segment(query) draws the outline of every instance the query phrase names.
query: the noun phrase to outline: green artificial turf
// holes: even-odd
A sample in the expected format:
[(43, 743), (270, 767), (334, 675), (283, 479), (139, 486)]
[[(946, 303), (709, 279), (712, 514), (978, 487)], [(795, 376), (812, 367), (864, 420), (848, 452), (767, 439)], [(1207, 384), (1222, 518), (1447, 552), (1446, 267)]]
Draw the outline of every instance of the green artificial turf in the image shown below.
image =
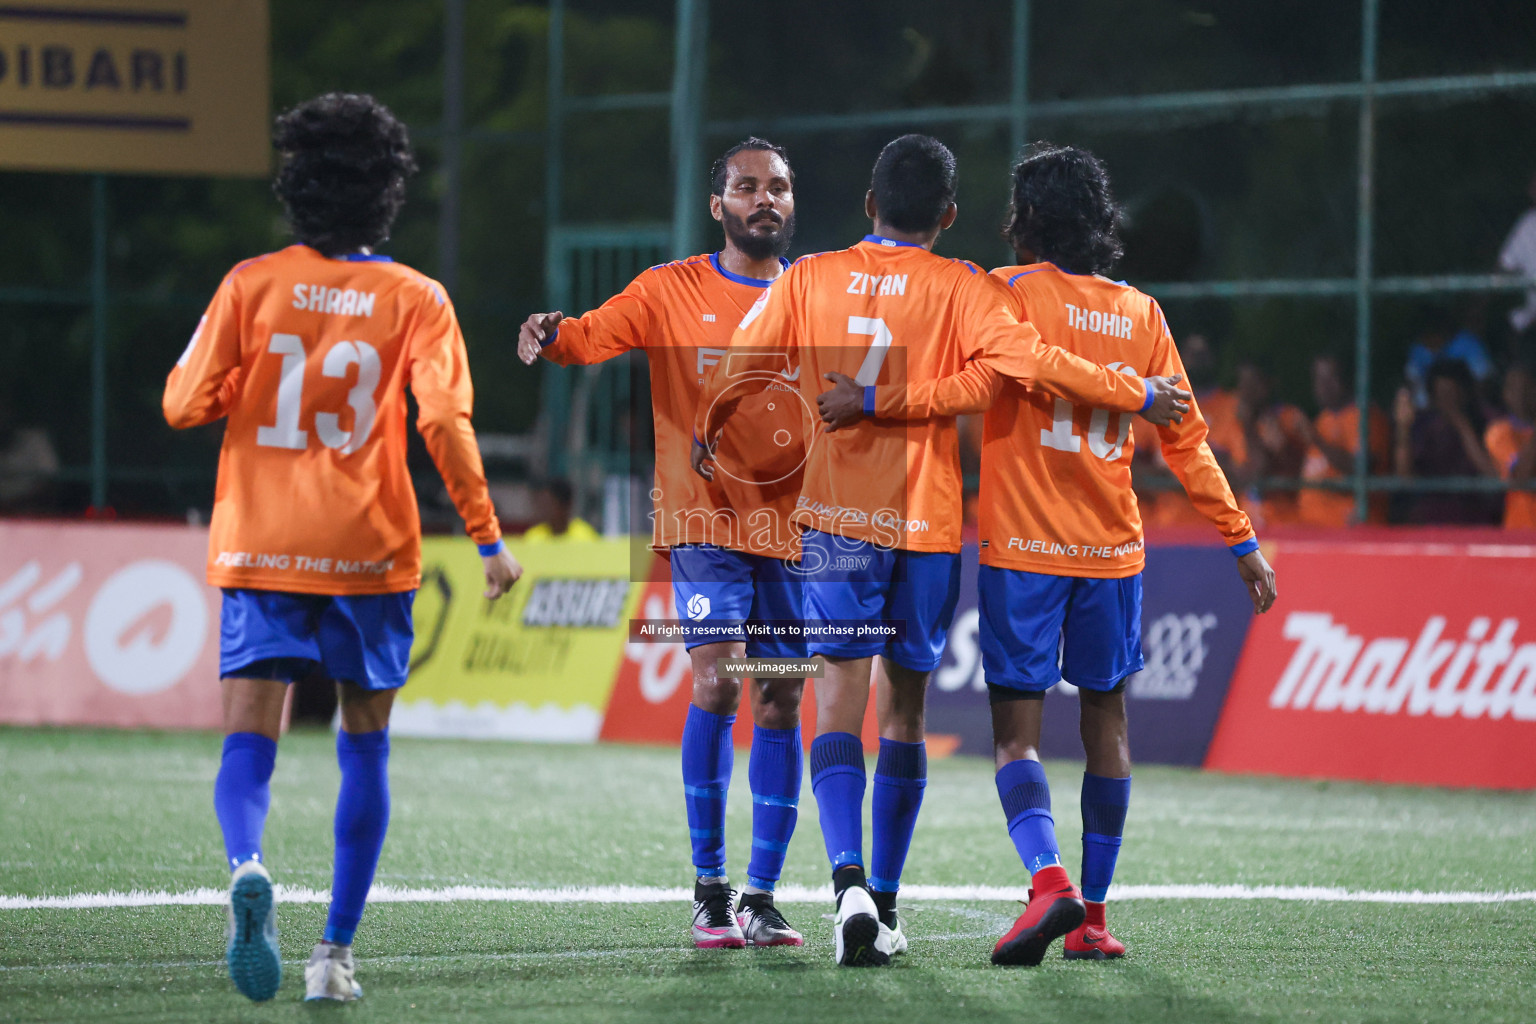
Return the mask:
[[(302, 1004), (301, 964), (324, 922), (323, 905), (282, 905), (279, 915), (288, 974), (277, 1000), (257, 1006), (238, 996), (223, 974), (223, 910), (214, 906), (0, 910), (0, 1020), (242, 1021), (347, 1019), (359, 1021), (946, 1021), (1527, 1021), (1536, 1017), (1536, 903), (1400, 905), (1242, 900), (1134, 900), (1111, 906), (1110, 924), (1131, 950), (1119, 963), (1063, 962), (1057, 947), (1038, 970), (996, 970), (986, 955), (1020, 908), (1009, 902), (914, 901), (905, 917), (912, 951), (889, 969), (841, 970), (832, 964), (829, 905), (786, 904), (786, 916), (808, 936), (805, 949), (698, 951), (686, 947), (687, 904), (400, 903), (370, 907), (355, 944), (365, 1001), (351, 1006)], [(1139, 768), (1117, 882), (1343, 886), (1354, 890), (1536, 890), (1536, 795), (1397, 788), (1217, 776), (1177, 769)], [(674, 749), (552, 746), (395, 739), (392, 759), (393, 817), (377, 880), (395, 886), (685, 886), (691, 876)], [(53, 895), (134, 889), (183, 891), (227, 882), (210, 796), (220, 742), (216, 735), (0, 730), (0, 895)], [(904, 882), (910, 885), (1028, 884), (1007, 837), (987, 762), (961, 757), (934, 763)], [(330, 735), (302, 732), (285, 737), (279, 756), (265, 858), (279, 882), (323, 888), (329, 883), (330, 819), (338, 779)], [(819, 885), (828, 877), (808, 784), (784, 882)], [(1066, 862), (1076, 872), (1078, 766), (1048, 764)], [(740, 879), (746, 865), (751, 805), (740, 760), (727, 823), (732, 873)]]

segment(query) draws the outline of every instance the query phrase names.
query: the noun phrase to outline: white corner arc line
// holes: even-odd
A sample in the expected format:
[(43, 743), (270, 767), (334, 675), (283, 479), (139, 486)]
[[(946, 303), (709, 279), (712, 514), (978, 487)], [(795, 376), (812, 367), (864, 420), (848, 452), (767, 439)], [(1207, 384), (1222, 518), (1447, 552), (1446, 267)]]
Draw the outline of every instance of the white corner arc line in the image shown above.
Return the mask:
[[(1493, 892), (1461, 891), (1380, 891), (1310, 886), (1189, 884), (1119, 885), (1110, 888), (1109, 900), (1213, 900), (1411, 904), (1492, 904), (1536, 902), (1536, 890)], [(546, 888), (467, 886), (411, 888), (375, 885), (368, 898), (371, 903), (440, 903), (463, 902), (553, 904), (582, 903), (655, 903), (688, 902), (693, 896), (688, 888), (617, 886)], [(177, 892), (136, 890), (44, 896), (0, 896), (0, 910), (126, 908), (172, 906), (220, 906), (229, 899), (226, 888), (202, 888)], [(909, 885), (901, 889), (905, 898), (913, 900), (992, 902), (1021, 900), (1026, 887)], [(779, 903), (819, 903), (832, 901), (831, 886), (784, 885), (775, 892)], [(293, 904), (327, 904), (329, 891), (276, 885), (277, 902)]]

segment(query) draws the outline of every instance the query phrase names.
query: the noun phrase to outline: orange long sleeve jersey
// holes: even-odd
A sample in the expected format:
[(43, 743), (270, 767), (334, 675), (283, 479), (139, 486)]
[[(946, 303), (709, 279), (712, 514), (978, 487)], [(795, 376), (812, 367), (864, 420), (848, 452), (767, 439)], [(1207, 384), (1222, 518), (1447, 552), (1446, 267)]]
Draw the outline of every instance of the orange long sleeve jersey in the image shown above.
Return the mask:
[[(1118, 578), (1136, 574), (1144, 565), (1142, 522), (1131, 482), (1132, 416), (1004, 380), (987, 366), (973, 366), (932, 388), (931, 409), (940, 415), (985, 411), (979, 503), (980, 553), (982, 564), (1063, 576)], [(1070, 274), (1048, 263), (995, 269), (993, 279), (1006, 284), (1014, 312), (1037, 326), (1043, 338), (1128, 375), (1167, 376), (1184, 372), (1164, 316), (1154, 300), (1131, 287), (1098, 276)], [(1162, 454), (1201, 514), (1216, 526), (1229, 546), (1244, 551), (1256, 536), (1247, 515), (1241, 510), (1206, 440), (1207, 427), (1196, 403), (1179, 423), (1157, 428)], [(876, 393), (876, 411), (904, 415), (901, 395)]]
[[(871, 235), (852, 248), (802, 258), (784, 274), (748, 315), (732, 339), (731, 350), (710, 373), (694, 427), (698, 438), (711, 438), (730, 419), (738, 401), (774, 383), (773, 367), (786, 364), (798, 370), (796, 385), (807, 408), (814, 410), (816, 395), (827, 387), (823, 374), (836, 370), (871, 388), (881, 384), (903, 396), (920, 393), (931, 397), (934, 382), (958, 373), (971, 359), (1009, 378), (1059, 389), (1079, 401), (1135, 412), (1146, 404), (1146, 383), (1137, 376), (1125, 376), (1041, 342), (1036, 331), (1010, 310), (1004, 288), (970, 263)], [(807, 459), (795, 521), (822, 531), (913, 551), (959, 551), (961, 540), (961, 479), (954, 416), (927, 415), (909, 422), (872, 418), (828, 434), (817, 428)]]
[(717, 254), (696, 256), (649, 269), (597, 309), (561, 322), (542, 354), (560, 365), (599, 363), (638, 348), (646, 353), (650, 372), (656, 450), (653, 542), (657, 549), (692, 543), (710, 543), (759, 555), (781, 558), (798, 557), (798, 536), (788, 521), (800, 488), (800, 471), (812, 418), (795, 396), (787, 367), (780, 367), (780, 382), (751, 404), (721, 443), (723, 471), (707, 482), (691, 470), (691, 432), (706, 373), (726, 350), (735, 327), (768, 286), (768, 282), (736, 275), (723, 268)]
[(473, 395), (463, 336), (443, 288), (419, 273), (382, 257), (327, 258), (309, 247), (297, 245), (239, 264), (226, 276), (167, 382), (162, 405), (168, 423), (179, 430), (227, 417), (211, 525), (208, 581), (215, 586), (340, 595), (400, 592), (420, 583), (420, 522), (406, 460), (407, 384), (420, 406), (417, 425), (472, 539), (490, 545), (501, 537), (470, 419)]

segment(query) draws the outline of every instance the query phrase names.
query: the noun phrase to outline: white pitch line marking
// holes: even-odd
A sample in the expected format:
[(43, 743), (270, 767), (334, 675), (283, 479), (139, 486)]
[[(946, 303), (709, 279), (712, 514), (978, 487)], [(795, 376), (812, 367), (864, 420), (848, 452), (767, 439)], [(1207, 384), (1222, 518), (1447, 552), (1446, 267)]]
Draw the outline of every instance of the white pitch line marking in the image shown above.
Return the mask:
[[(1281, 901), (1404, 904), (1488, 904), (1536, 902), (1536, 891), (1477, 892), (1467, 891), (1378, 891), (1308, 886), (1262, 886), (1201, 884), (1127, 885), (1111, 887), (1109, 901), (1148, 900), (1271, 900)], [(621, 886), (550, 888), (459, 886), (428, 888), (375, 886), (368, 896), (369, 903), (440, 903), (463, 902), (560, 904), (573, 903), (657, 903), (688, 902), (693, 896), (688, 888)], [(175, 906), (223, 906), (229, 897), (226, 889), (202, 888), (178, 892), (148, 891), (85, 893), (56, 896), (0, 896), (0, 910), (121, 908)], [(985, 902), (1020, 900), (1026, 887), (910, 885), (901, 889), (905, 899)], [(787, 885), (777, 889), (776, 900), (786, 903), (831, 902), (831, 886), (812, 887)], [(329, 902), (328, 890), (276, 885), (277, 902), (293, 904), (321, 904)]]

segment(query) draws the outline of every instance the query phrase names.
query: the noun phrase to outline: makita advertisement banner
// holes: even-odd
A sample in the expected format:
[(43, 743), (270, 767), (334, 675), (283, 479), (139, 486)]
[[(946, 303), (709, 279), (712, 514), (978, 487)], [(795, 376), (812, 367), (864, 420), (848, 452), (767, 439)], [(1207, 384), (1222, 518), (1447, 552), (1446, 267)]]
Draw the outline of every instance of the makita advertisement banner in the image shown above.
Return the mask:
[(1536, 788), (1536, 546), (1507, 543), (1416, 543), (1404, 540), (1375, 543), (1284, 541), (1274, 561), (1280, 584), (1280, 603), (1252, 626), (1206, 766), (1229, 771), (1441, 785), (1510, 788)]
[[(1229, 550), (1219, 545), (1149, 547), (1144, 578), (1143, 644), (1146, 668), (1126, 685), (1131, 753), (1134, 762), (1197, 765), (1203, 762), (1254, 613)], [(990, 716), (978, 636), (977, 550), (969, 544), (964, 551), (960, 602), (943, 661), (930, 686), (927, 719), (928, 734), (957, 735), (961, 753), (992, 756)], [(1042, 736), (1042, 756), (1081, 759), (1084, 755), (1079, 735), (1077, 689), (1067, 680), (1047, 693)]]

